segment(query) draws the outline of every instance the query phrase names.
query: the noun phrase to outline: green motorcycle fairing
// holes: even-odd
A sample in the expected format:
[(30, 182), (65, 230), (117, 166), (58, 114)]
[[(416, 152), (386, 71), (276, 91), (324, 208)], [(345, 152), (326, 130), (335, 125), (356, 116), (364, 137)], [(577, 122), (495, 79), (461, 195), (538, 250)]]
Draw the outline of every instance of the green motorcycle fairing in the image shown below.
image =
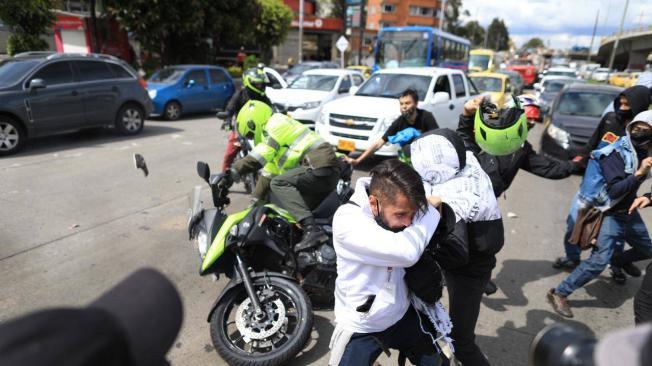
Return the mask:
[(266, 204), (264, 207), (268, 208), (272, 210), (277, 214), (288, 221), (288, 222), (292, 224), (296, 224), (297, 223), (295, 218), (286, 210), (274, 204)]

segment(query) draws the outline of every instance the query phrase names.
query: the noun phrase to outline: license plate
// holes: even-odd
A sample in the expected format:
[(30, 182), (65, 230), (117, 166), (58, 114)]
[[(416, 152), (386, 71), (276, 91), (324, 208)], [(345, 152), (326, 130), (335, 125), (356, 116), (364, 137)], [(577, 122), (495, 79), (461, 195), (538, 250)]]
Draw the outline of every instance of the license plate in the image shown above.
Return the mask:
[(337, 146), (338, 150), (347, 151), (355, 151), (355, 142), (346, 140), (339, 140)]

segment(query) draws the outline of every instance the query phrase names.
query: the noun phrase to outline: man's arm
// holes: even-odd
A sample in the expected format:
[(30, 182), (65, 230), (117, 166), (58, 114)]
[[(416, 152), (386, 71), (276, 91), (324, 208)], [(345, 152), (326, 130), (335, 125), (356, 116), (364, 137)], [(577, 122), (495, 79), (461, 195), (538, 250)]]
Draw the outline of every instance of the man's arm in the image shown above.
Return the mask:
[(423, 115), (424, 121), (424, 132), (426, 132), (440, 128), (434, 116), (431, 112), (427, 111), (424, 110), (424, 117)]
[(630, 207), (628, 211), (628, 214), (632, 214), (635, 210), (644, 208), (650, 206), (652, 203), (652, 192), (648, 192), (650, 193), (647, 193), (642, 196), (636, 198)]
[(357, 165), (358, 164), (364, 160), (370, 155), (372, 155), (385, 144), (386, 140), (385, 141), (382, 137), (379, 139), (367, 148), (359, 157), (355, 159), (351, 159), (347, 157), (346, 158), (346, 159), (349, 163), (353, 165)]
[(360, 210), (352, 205), (344, 205), (338, 211), (333, 220), (333, 232), (335, 249), (338, 256), (349, 260), (361, 262), (369, 265), (394, 267), (409, 267), (418, 261), (435, 230), (439, 219), (439, 212), (429, 204), (426, 213), (414, 221), (412, 225), (397, 233), (382, 228), (371, 218), (366, 216), (362, 217)]
[(587, 143), (586, 147), (586, 151), (580, 155), (583, 160), (588, 160), (589, 156), (592, 151), (596, 149), (601, 139), (604, 134), (605, 125), (608, 114), (603, 117), (599, 123), (598, 127), (594, 131), (594, 132)]
[(607, 156), (601, 158), (599, 162), (601, 168), (607, 185), (607, 193), (611, 199), (617, 199), (629, 193), (634, 192), (638, 189), (639, 182), (645, 178), (652, 165), (652, 158), (647, 158), (642, 161), (638, 170), (633, 174), (627, 174), (625, 171), (625, 166), (623, 161), (619, 154), (615, 152)]
[(527, 154), (523, 164), (520, 168), (532, 173), (538, 176), (549, 179), (560, 179), (567, 178), (575, 172), (581, 171), (579, 164), (579, 162), (563, 161), (559, 161), (542, 156), (537, 153), (527, 141), (526, 141), (523, 148)]
[(239, 108), (245, 103), (242, 103), (241, 101), (243, 97), (242, 95), (244, 89), (241, 89), (241, 90), (234, 94), (233, 95), (229, 101), (225, 109), (225, 112), (228, 113), (229, 117), (233, 116), (239, 112)]
[(235, 171), (236, 177), (242, 175), (258, 171), (260, 169), (273, 160), (277, 151), (266, 142), (257, 144), (252, 151), (246, 157), (235, 162), (232, 167), (232, 171)]

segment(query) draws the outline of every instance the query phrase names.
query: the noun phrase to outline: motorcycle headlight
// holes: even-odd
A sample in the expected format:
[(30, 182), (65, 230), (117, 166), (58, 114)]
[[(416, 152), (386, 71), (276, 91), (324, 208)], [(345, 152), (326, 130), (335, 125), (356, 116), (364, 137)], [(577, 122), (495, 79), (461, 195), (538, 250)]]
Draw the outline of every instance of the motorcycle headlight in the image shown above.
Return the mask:
[(566, 131), (552, 124), (548, 126), (547, 132), (549, 136), (565, 149), (568, 149), (570, 145), (570, 134)]
[(150, 98), (151, 99), (155, 99), (157, 95), (157, 90), (148, 90), (148, 94)]
[(303, 109), (313, 109), (319, 107), (319, 106), (321, 103), (321, 101), (311, 101), (313, 102), (308, 102), (301, 105), (300, 107)]
[(210, 244), (209, 239), (208, 233), (204, 230), (200, 230), (198, 234), (196, 239), (198, 250), (202, 259), (204, 258), (208, 250)]

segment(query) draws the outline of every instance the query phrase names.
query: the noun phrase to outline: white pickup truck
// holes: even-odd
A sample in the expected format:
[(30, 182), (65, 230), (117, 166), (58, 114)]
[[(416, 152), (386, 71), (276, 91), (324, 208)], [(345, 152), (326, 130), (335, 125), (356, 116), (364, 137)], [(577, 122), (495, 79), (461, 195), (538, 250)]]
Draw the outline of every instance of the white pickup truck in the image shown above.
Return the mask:
[[(364, 151), (371, 144), (381, 137), (400, 113), (398, 95), (409, 87), (415, 89), (419, 96), (418, 107), (432, 112), (440, 127), (445, 128), (456, 129), (459, 117), (463, 110), (464, 103), (472, 97), (478, 94), (477, 90), (468, 80), (461, 70), (433, 67), (421, 67), (417, 68), (399, 68), (382, 70), (374, 74), (358, 88), (352, 87), (349, 96), (335, 100), (325, 104), (314, 129), (327, 141), (342, 151)], [(398, 146), (387, 143), (376, 152), (377, 155), (392, 156), (397, 154)]]

